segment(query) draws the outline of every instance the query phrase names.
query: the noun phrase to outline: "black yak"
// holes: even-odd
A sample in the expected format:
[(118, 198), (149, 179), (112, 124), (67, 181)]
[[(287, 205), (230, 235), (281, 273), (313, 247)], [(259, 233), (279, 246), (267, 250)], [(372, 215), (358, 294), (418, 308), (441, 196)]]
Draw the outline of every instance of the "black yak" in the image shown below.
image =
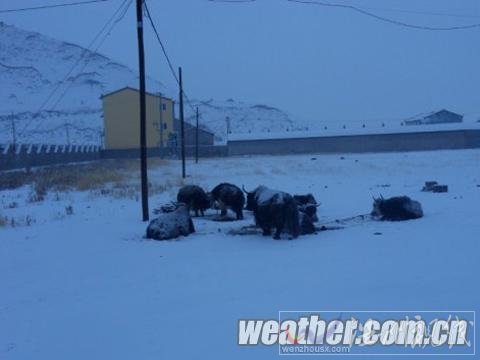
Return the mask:
[(194, 185), (186, 185), (180, 189), (177, 195), (177, 201), (183, 203), (187, 205), (189, 209), (194, 211), (196, 216), (198, 217), (200, 211), (201, 216), (204, 216), (204, 211), (211, 207), (211, 200), (209, 197), (201, 187)]
[(375, 219), (391, 221), (400, 221), (421, 218), (423, 215), (422, 205), (417, 201), (413, 200), (406, 196), (402, 196), (400, 197), (393, 197), (385, 200), (383, 197), (378, 198), (374, 198), (373, 209), (370, 215)]
[(245, 202), (245, 197), (241, 189), (233, 184), (225, 183), (221, 183), (214, 188), (211, 192), (211, 196), (212, 200), (216, 203), (221, 210), (221, 216), (226, 216), (228, 207), (235, 212), (237, 220), (243, 219), (243, 209)]
[(315, 227), (313, 219), (306, 213), (301, 211), (299, 211), (299, 220), (300, 234), (303, 235), (312, 234), (316, 233), (317, 229)]
[(305, 195), (294, 195), (293, 197), (298, 207), (299, 211), (305, 213), (310, 217), (313, 222), (317, 222), (318, 221), (317, 212), (317, 207), (320, 206), (312, 194), (309, 194)]
[(293, 238), (297, 238), (300, 233), (300, 224), (298, 208), (293, 198), (290, 194), (280, 191), (270, 189), (264, 186), (260, 186), (251, 192), (244, 190), (247, 194), (247, 205), (246, 209), (253, 211), (256, 223), (262, 230), (265, 237), (271, 235), (272, 229), (275, 229), (274, 239), (280, 239), (280, 235), (284, 229)]
[(164, 240), (176, 238), (182, 235), (186, 236), (196, 231), (195, 230), (187, 205), (183, 203), (172, 204), (169, 208), (162, 208), (158, 213), (158, 217), (151, 221), (146, 231), (146, 237), (150, 239), (160, 240)]

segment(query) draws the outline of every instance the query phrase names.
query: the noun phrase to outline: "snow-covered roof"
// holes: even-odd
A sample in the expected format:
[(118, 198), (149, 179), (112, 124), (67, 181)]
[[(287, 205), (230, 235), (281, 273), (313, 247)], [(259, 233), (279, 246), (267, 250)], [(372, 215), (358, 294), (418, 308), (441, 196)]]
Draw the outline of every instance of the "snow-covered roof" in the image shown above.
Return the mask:
[[(129, 86), (125, 86), (125, 87), (115, 90), (105, 94), (102, 94), (100, 98), (104, 99), (102, 98), (108, 97), (127, 90), (132, 91), (139, 92), (139, 89), (134, 88)], [(151, 96), (158, 97), (160, 96), (160, 93), (155, 94), (150, 92), (146, 91), (146, 94)], [(171, 98), (163, 96), (163, 94), (162, 93), (162, 98), (165, 99), (172, 100)]]

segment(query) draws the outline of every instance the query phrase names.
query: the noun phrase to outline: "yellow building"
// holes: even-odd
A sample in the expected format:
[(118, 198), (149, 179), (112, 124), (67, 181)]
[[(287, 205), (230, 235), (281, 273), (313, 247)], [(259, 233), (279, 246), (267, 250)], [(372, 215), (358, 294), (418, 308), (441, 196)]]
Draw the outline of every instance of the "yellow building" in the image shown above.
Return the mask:
[[(139, 94), (139, 90), (127, 87), (115, 91), (102, 96), (103, 105), (104, 127), (105, 132), (104, 145), (106, 150), (129, 149), (137, 149), (140, 147)], [(146, 93), (146, 121), (147, 147), (152, 148), (162, 146), (161, 134), (163, 138), (163, 146), (167, 146), (169, 135), (174, 131), (173, 122), (173, 100), (153, 94)], [(162, 107), (162, 111), (160, 114), (160, 107)]]

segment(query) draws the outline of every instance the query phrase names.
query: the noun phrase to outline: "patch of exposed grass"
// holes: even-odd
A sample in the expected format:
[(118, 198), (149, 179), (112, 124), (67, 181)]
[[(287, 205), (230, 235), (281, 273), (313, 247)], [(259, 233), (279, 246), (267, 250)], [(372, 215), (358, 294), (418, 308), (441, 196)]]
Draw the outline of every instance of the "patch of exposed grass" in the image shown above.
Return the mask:
[(7, 225), (8, 219), (0, 214), (0, 227), (5, 227)]
[[(140, 168), (140, 164), (139, 160), (133, 159), (109, 159), (89, 163), (53, 166), (34, 169), (19, 170), (0, 172), (0, 190), (15, 189), (27, 185), (31, 185), (34, 189), (35, 193), (43, 194), (49, 191), (64, 191), (72, 189), (79, 190), (92, 190), (99, 189), (110, 183), (121, 183), (129, 177), (139, 172)], [(158, 159), (149, 159), (148, 164), (149, 168), (161, 167), (169, 161)]]
[[(114, 198), (129, 199), (138, 201), (140, 196), (140, 191), (141, 191), (139, 182), (119, 181), (104, 187), (93, 189), (91, 191), (92, 196), (109, 196)], [(148, 187), (149, 195), (156, 195), (168, 191), (173, 188), (180, 187), (185, 184), (183, 179), (179, 178), (174, 178), (176, 179), (166, 181), (161, 183), (155, 182), (149, 182)]]
[(72, 189), (81, 190), (89, 190), (101, 188), (107, 183), (118, 182), (122, 181), (130, 172), (137, 168), (135, 160), (105, 160), (98, 162), (83, 164), (53, 166), (37, 169), (33, 171), (29, 170), (21, 170), (5, 172), (0, 173), (0, 190), (13, 189), (28, 185), (32, 185), (35, 200), (40, 202), (49, 190), (60, 191), (64, 191)]
[(36, 220), (32, 217), (28, 215), (19, 217), (9, 217), (0, 215), (0, 228), (9, 226), (10, 227), (26, 226), (30, 226), (36, 222)]

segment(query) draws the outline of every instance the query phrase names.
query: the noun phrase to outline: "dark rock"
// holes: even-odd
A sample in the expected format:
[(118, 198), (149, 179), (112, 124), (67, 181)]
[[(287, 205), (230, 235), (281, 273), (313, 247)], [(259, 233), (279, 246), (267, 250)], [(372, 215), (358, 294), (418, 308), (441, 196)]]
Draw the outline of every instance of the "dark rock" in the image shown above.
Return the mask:
[(434, 187), (433, 185), (432, 191), (435, 193), (444, 193), (448, 192), (448, 186), (446, 185), (435, 185)]
[(436, 181), (427, 181), (426, 180), (425, 185), (422, 189), (422, 191), (432, 191), (434, 186), (435, 186), (439, 183)]

